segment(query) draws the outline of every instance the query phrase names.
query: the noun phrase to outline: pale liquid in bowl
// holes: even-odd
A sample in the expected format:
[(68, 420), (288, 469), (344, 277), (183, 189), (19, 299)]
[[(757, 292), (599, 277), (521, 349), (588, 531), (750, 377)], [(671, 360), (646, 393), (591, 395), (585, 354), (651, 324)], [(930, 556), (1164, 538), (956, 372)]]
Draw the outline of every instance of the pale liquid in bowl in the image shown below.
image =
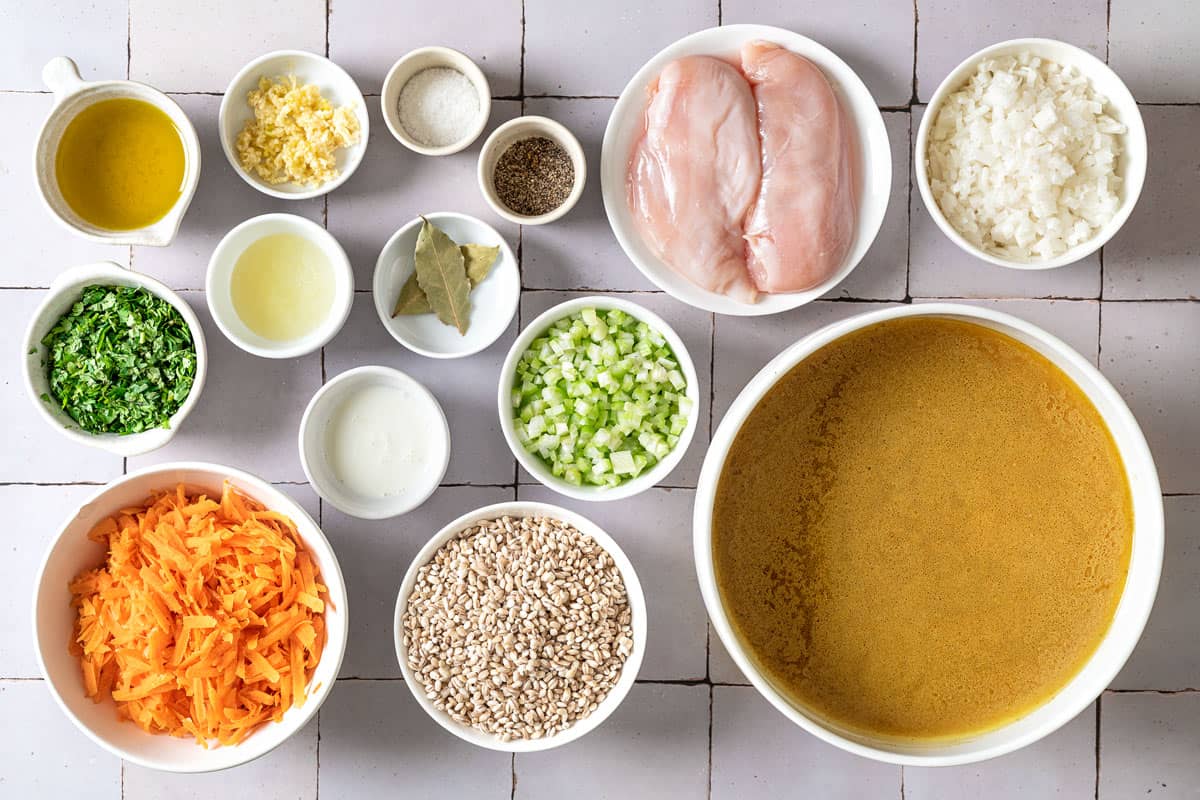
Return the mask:
[(1126, 582), (1133, 532), (1132, 495), (1120, 456), (1103, 419), (1084, 393), (1046, 357), (1005, 335), (979, 325), (946, 319), (910, 318), (878, 323), (825, 346), (786, 373), (750, 413), (729, 451), (715, 496), (712, 553), (720, 597), (738, 638), (767, 679), (794, 703), (837, 727), (875, 737), (928, 740), (960, 739), (1002, 726), (1046, 703), (1079, 672), (1107, 633)]
[(320, 246), (303, 236), (291, 233), (279, 233), (265, 236), (251, 243), (238, 258), (231, 276), (231, 297), (235, 311), (243, 323), (255, 334), (275, 342), (287, 342), (300, 339), (318, 329), (329, 315), (333, 301), (335, 280), (333, 266)]

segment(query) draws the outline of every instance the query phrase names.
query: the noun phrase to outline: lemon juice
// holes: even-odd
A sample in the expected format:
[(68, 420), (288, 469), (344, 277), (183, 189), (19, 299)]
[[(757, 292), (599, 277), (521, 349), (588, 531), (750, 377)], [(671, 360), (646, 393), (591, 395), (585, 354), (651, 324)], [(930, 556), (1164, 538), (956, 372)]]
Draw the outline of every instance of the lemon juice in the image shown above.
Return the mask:
[(243, 251), (234, 266), (231, 282), (231, 298), (238, 317), (254, 333), (269, 340), (282, 342), (300, 339), (316, 330), (327, 318), (331, 310), (334, 292), (334, 275), (331, 263), (319, 246), (303, 236), (287, 233), (266, 236), (254, 242)]

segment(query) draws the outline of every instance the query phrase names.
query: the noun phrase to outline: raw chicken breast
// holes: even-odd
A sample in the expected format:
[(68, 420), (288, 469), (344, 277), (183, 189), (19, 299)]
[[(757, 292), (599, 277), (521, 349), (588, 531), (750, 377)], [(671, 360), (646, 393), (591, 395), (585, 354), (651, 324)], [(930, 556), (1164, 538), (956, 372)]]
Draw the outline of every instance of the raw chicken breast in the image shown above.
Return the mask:
[(755, 95), (761, 141), (762, 179), (758, 197), (746, 221), (745, 236), (749, 245), (748, 268), (756, 287), (763, 292), (792, 292), (810, 289), (831, 277), (841, 267), (854, 238), (856, 205), (853, 157), (853, 134), (831, 86), (817, 66), (806, 59), (769, 42), (751, 42), (742, 48), (742, 67)]
[(669, 63), (651, 85), (644, 118), (645, 132), (632, 149), (626, 176), (627, 201), (634, 219), (649, 247), (679, 274), (704, 289), (752, 304), (758, 295), (747, 271), (743, 221), (759, 190), (761, 168), (754, 102), (749, 86), (737, 69), (725, 61), (705, 56), (689, 56)]

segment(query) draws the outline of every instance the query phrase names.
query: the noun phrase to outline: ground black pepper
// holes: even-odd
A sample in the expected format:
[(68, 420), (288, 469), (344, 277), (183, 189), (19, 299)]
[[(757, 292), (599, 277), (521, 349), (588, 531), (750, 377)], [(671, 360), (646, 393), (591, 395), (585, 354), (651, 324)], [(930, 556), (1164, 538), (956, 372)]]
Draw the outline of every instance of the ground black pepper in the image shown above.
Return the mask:
[(537, 216), (551, 212), (565, 201), (573, 188), (575, 176), (574, 166), (569, 154), (558, 144), (547, 137), (533, 137), (520, 140), (508, 147), (497, 160), (493, 175), (493, 184), (500, 201), (514, 213), (525, 216)]

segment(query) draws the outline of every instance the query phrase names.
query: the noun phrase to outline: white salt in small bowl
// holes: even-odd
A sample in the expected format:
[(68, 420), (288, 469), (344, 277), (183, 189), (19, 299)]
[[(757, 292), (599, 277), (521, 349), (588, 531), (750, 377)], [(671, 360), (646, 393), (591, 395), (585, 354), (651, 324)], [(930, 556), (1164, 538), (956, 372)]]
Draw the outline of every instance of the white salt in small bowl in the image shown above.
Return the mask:
[[(575, 205), (582, 195), (587, 175), (586, 159), (581, 145), (573, 133), (561, 123), (543, 116), (527, 115), (511, 120), (496, 128), (484, 143), (478, 161), (477, 177), (480, 189), (485, 199), (494, 212), (508, 221), (523, 225), (540, 225), (555, 221), (566, 215)], [(571, 159), (574, 169), (574, 181), (571, 191), (561, 204), (545, 214), (530, 216), (519, 214), (507, 207), (497, 194), (493, 181), (496, 164), (503, 153), (520, 140), (543, 137), (557, 143)]]
[[(441, 156), (456, 153), (471, 145), (482, 132), (490, 116), (491, 104), (491, 92), (489, 83), (480, 68), (466, 55), (456, 50), (440, 46), (428, 46), (411, 51), (402, 57), (391, 67), (384, 81), (380, 98), (382, 115), (388, 128), (396, 139), (409, 149), (422, 155)], [(449, 68), (462, 73), (474, 85), (479, 101), (477, 118), (458, 141), (443, 146), (431, 146), (415, 139), (403, 125), (399, 111), (399, 102), (402, 91), (406, 84), (419, 73), (431, 68)]]

